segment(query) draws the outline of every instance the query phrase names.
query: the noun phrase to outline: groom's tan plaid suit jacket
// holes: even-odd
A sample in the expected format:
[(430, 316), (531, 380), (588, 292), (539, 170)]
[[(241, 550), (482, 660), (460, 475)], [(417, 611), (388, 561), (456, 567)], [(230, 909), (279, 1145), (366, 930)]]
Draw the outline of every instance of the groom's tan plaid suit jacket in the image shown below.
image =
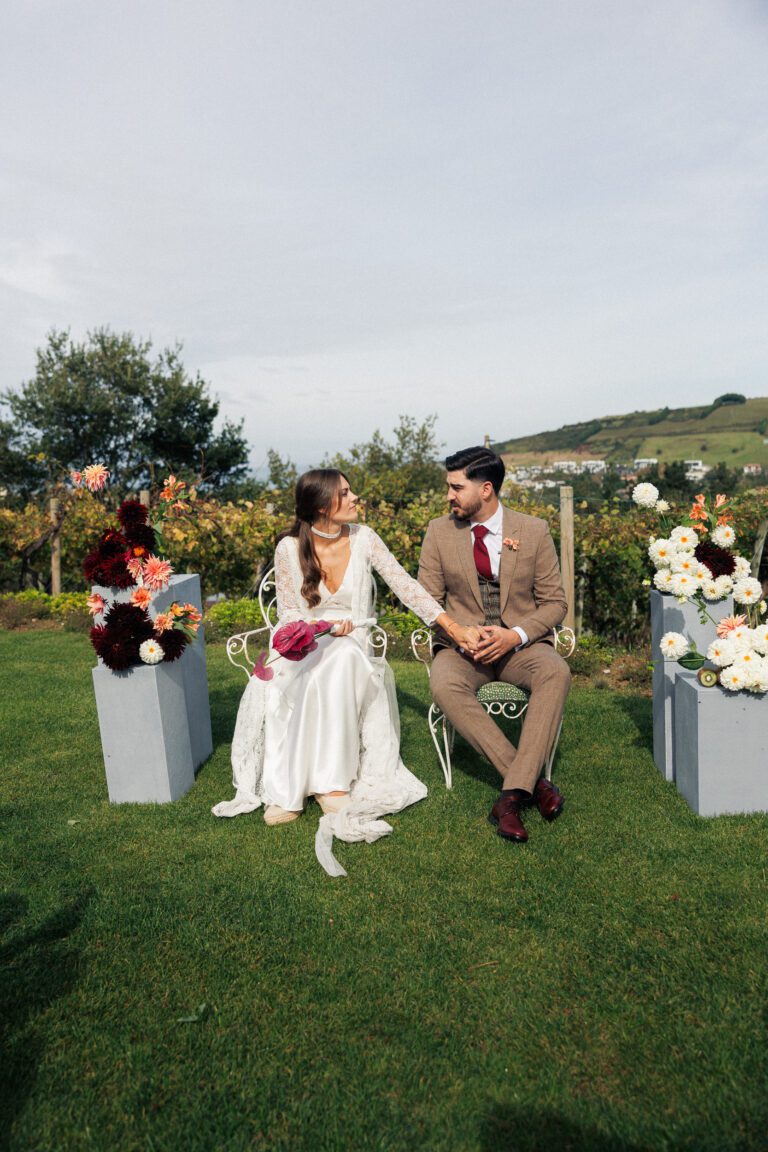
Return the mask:
[[(565, 617), (567, 604), (554, 545), (546, 521), (503, 507), (503, 538), (517, 541), (517, 549), (502, 544), (499, 573), (501, 619), (506, 628), (523, 627), (531, 644), (542, 640), (551, 643), (553, 630)], [(464, 625), (484, 623), (482, 596), (473, 554), (473, 539), (469, 523), (447, 515), (430, 522), (422, 548), (418, 578), (419, 582), (445, 609), (452, 618)]]
[[(498, 768), (506, 787), (521, 788), (531, 792), (557, 734), (570, 681), (567, 665), (552, 647), (552, 630), (564, 620), (567, 604), (554, 545), (546, 521), (504, 507), (502, 538), (517, 542), (517, 547), (502, 544), (499, 573), (500, 613), (503, 627), (524, 629), (529, 643), (492, 666), (479, 665), (458, 653), (449, 638), (441, 634), (437, 639), (446, 647), (435, 656), (431, 676), (433, 697), (457, 730)], [(469, 522), (448, 515), (430, 522), (422, 548), (418, 581), (443, 606), (450, 617), (463, 626), (484, 624), (483, 600), (473, 555), (473, 539)], [(474, 697), (481, 685), (496, 678), (519, 685), (531, 694), (519, 746), (516, 750)]]

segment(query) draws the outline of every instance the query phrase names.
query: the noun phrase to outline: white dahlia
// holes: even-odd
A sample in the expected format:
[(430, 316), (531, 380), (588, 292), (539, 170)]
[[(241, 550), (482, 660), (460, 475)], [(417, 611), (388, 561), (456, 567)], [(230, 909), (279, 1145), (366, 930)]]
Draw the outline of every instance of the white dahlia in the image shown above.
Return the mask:
[(722, 576), (717, 577), (715, 582), (719, 589), (718, 599), (721, 599), (731, 594), (733, 590), (733, 581), (731, 577), (725, 574), (721, 575)]
[(673, 574), (669, 568), (661, 568), (655, 574), (653, 578), (653, 584), (660, 592), (671, 593), (671, 583), (673, 579)]
[(680, 599), (689, 599), (695, 594), (699, 587), (699, 583), (693, 576), (683, 572), (674, 572), (670, 584), (670, 589), (673, 594)]
[(670, 566), (673, 573), (683, 572), (689, 575), (694, 575), (696, 571), (700, 566), (693, 554), (686, 551), (678, 552), (672, 559)]
[(716, 580), (710, 576), (710, 577), (702, 579), (701, 590), (704, 597), (707, 601), (716, 601), (722, 598)]
[(735, 530), (729, 525), (725, 524), (717, 526), (712, 532), (711, 539), (716, 545), (728, 549), (733, 548), (736, 538)]
[(730, 691), (739, 691), (747, 686), (748, 677), (746, 671), (741, 667), (732, 665), (720, 673), (720, 682), (723, 687)]
[(736, 653), (732, 666), (744, 668), (750, 677), (760, 666), (762, 659), (759, 655), (750, 648), (744, 648)]
[(150, 639), (143, 642), (139, 648), (139, 654), (142, 661), (147, 664), (152, 665), (156, 664), (162, 661), (164, 657), (164, 651), (155, 640)]
[(664, 514), (669, 511), (670, 507), (669, 503), (665, 499), (660, 499), (656, 501), (655, 510), (661, 514)]
[(718, 667), (722, 668), (731, 665), (737, 653), (736, 647), (729, 638), (725, 639), (716, 638), (709, 646), (706, 653), (707, 659)]
[(735, 556), (735, 567), (732, 576), (734, 583), (743, 579), (751, 575), (751, 566), (748, 560), (741, 556)]
[(682, 547), (694, 549), (699, 542), (698, 536), (693, 528), (686, 526), (678, 526), (671, 531), (671, 538), (677, 545), (678, 549)]
[(730, 639), (738, 651), (751, 650), (753, 645), (752, 642), (752, 633), (750, 628), (746, 625), (738, 625), (728, 632), (728, 639)]
[(632, 493), (632, 499), (638, 506), (646, 508), (655, 508), (659, 495), (658, 489), (651, 483), (644, 482), (635, 486)]
[(758, 604), (762, 597), (762, 584), (756, 579), (748, 576), (739, 580), (734, 586), (733, 592), (734, 600), (741, 604), (748, 605)]
[(684, 656), (688, 653), (690, 647), (688, 641), (684, 635), (676, 632), (671, 631), (664, 634), (660, 641), (660, 649), (665, 660), (677, 660)]
[(764, 656), (768, 656), (768, 625), (763, 624), (757, 627), (752, 630), (752, 646), (754, 650)]
[(749, 685), (750, 690), (757, 693), (763, 693), (768, 692), (768, 659), (764, 658), (760, 658), (760, 664), (752, 669)]
[(652, 562), (657, 569), (667, 567), (669, 567), (671, 562), (678, 552), (675, 546), (669, 539), (661, 538), (653, 541), (648, 548), (648, 554)]

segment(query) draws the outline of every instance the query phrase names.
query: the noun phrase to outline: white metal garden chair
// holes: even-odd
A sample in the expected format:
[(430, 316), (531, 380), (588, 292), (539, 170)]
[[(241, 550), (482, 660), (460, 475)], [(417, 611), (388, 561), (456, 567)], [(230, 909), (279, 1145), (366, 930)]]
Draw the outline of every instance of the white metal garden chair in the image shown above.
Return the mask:
[[(481, 687), (477, 693), (477, 700), (483, 705), (490, 716), (501, 717), (511, 720), (523, 718), (529, 702), (529, 694), (520, 687), (500, 681), (493, 681)], [(428, 724), (433, 741), (444, 775), (447, 789), (452, 788), (452, 768), (451, 759), (456, 731), (437, 704), (432, 702), (428, 715)], [(411, 648), (416, 659), (425, 666), (429, 679), (433, 654), (433, 631), (428, 628), (418, 628), (411, 633)], [(575, 632), (570, 627), (553, 629), (555, 649), (568, 660), (572, 656), (576, 643)], [(562, 726), (562, 719), (545, 766), (546, 780), (551, 780), (552, 768)]]
[[(251, 676), (255, 662), (256, 656), (249, 651), (249, 642), (254, 641), (261, 649), (267, 644), (278, 625), (274, 568), (270, 568), (262, 578), (258, 591), (258, 601), (262, 618), (266, 622), (261, 627), (229, 637), (226, 646), (227, 655), (231, 663), (245, 672), (247, 677)], [(369, 627), (367, 640), (368, 644), (368, 654), (371, 658), (381, 660), (386, 658), (387, 646), (387, 634), (377, 623)], [(372, 604), (375, 612), (377, 591), (375, 581), (372, 576), (373, 591)]]

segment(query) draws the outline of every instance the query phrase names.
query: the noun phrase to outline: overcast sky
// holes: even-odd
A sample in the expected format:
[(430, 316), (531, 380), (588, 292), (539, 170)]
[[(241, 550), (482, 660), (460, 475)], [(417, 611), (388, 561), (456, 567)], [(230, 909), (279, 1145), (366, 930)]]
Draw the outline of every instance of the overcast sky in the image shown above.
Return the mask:
[(0, 386), (16, 386), (34, 373), (35, 353), (51, 328), (69, 328), (76, 339), (103, 325), (166, 344), (183, 341), (185, 365), (205, 376), (226, 415), (244, 421), (257, 467), (270, 446), (304, 465), (395, 425), (400, 414), (438, 414), (438, 435), (449, 449), (637, 408), (707, 402), (726, 390), (768, 395), (766, 308), (768, 301), (768, 5), (754, 0), (28, 0), (4, 0), (0, 14)]

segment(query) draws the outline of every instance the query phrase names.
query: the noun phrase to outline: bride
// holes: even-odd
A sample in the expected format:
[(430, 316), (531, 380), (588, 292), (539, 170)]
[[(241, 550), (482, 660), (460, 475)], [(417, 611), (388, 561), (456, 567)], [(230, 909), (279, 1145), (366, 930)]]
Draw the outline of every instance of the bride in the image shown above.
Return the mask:
[(475, 629), (459, 626), (404, 570), (374, 531), (356, 523), (358, 499), (343, 474), (334, 469), (314, 469), (300, 476), (296, 488), (295, 522), (278, 540), (275, 557), (278, 627), (297, 621), (327, 621), (334, 631), (318, 639), (316, 648), (299, 661), (270, 654), (270, 679), (251, 676), (240, 703), (232, 747), (235, 798), (212, 808), (215, 816), (232, 817), (265, 806), (264, 821), (271, 826), (298, 819), (313, 796), (323, 811), (316, 838), (317, 859), (331, 876), (347, 875), (332, 853), (332, 839), (371, 842), (393, 830), (381, 817), (403, 809), (426, 796), (427, 789), (402, 763), (399, 752), (399, 721), (392, 673), (385, 661), (368, 655), (367, 635), (372, 613), (372, 569), (378, 573), (403, 603), (429, 625), (438, 624), (460, 646), (472, 651), (479, 638)]

